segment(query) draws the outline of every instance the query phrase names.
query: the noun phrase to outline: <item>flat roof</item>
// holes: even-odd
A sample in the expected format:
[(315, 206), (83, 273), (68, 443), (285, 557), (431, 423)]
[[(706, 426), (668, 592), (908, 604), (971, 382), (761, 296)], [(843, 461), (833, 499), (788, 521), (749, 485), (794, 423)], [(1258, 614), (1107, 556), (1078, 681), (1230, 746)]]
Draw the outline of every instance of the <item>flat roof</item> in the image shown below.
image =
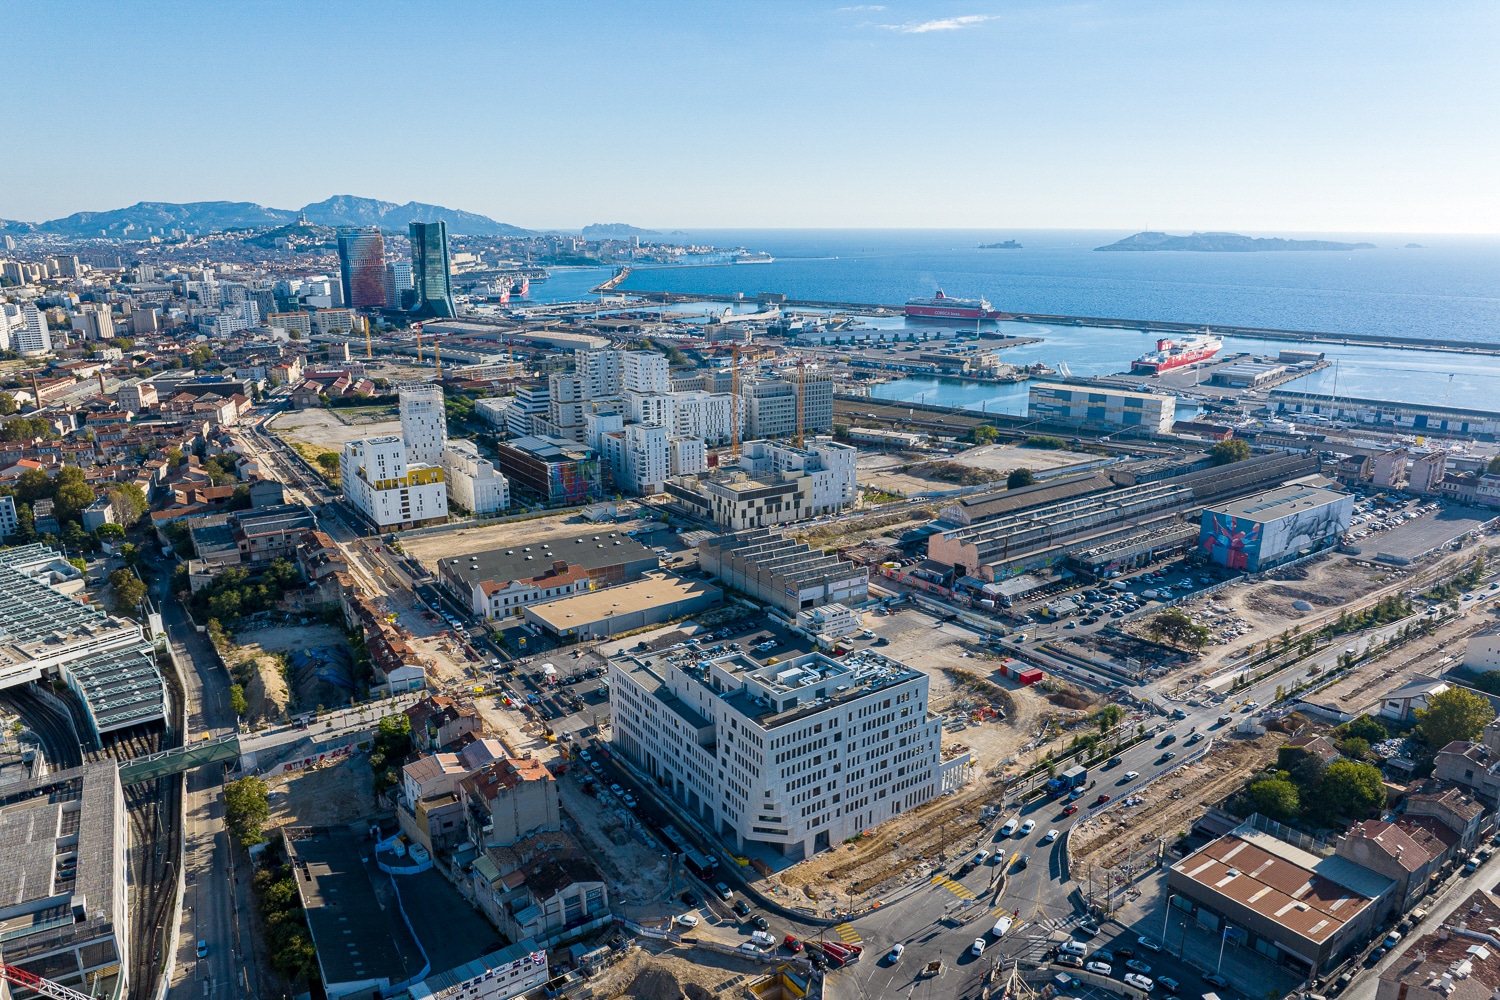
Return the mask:
[(1349, 497), (1348, 495), (1319, 487), (1299, 484), (1283, 486), (1222, 504), (1206, 507), (1208, 511), (1262, 522), (1327, 505)]
[(576, 628), (588, 623), (671, 604), (703, 598), (711, 600), (722, 597), (722, 589), (705, 581), (688, 579), (667, 573), (653, 573), (638, 581), (530, 606), (528, 612), (557, 631)]
[(1174, 865), (1172, 869), (1207, 890), (1250, 909), (1318, 946), (1327, 941), (1391, 885), (1392, 881), (1337, 857), (1321, 858), (1266, 835), (1243, 827), (1215, 840)]
[(1031, 390), (1044, 390), (1052, 392), (1067, 392), (1073, 394), (1094, 394), (1114, 397), (1147, 399), (1165, 402), (1175, 402), (1176, 397), (1172, 395), (1137, 391), (1087, 384), (1081, 385), (1040, 382), (1031, 382), (1030, 386)]
[(554, 562), (560, 561), (592, 571), (623, 564), (648, 563), (652, 568), (660, 563), (656, 554), (627, 533), (592, 524), (568, 526), (546, 537), (473, 553), (458, 558), (445, 556), (441, 561), (447, 571), (472, 587), (487, 581), (501, 583), (537, 577), (552, 570)]

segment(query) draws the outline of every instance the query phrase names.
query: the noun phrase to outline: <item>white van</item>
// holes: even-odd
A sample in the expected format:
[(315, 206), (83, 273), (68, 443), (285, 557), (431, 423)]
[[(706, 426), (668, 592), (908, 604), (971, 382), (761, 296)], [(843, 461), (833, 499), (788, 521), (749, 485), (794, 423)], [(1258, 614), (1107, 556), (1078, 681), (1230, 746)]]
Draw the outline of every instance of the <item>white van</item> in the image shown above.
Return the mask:
[(1002, 938), (1012, 925), (1012, 918), (1008, 916), (1001, 916), (992, 928), (992, 933), (997, 939)]
[(1083, 943), (1073, 940), (1069, 940), (1061, 943), (1058, 947), (1059, 953), (1073, 955), (1080, 958), (1084, 958), (1087, 953), (1087, 947)]

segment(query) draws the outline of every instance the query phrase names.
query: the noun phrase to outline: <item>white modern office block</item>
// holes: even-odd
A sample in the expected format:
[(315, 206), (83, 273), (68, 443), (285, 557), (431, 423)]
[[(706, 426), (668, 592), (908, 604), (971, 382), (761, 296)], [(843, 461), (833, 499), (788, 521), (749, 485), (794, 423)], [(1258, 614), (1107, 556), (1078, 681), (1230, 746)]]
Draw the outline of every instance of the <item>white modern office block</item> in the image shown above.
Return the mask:
[(446, 485), (442, 466), (407, 462), (405, 443), (401, 437), (391, 436), (346, 442), (340, 457), (341, 480), (346, 499), (378, 528), (384, 529), (444, 519), (448, 514)]
[(474, 514), (489, 514), (505, 510), (509, 505), (508, 480), (497, 472), (492, 462), (480, 457), (474, 444), (466, 440), (453, 440), (443, 453), (443, 467), (450, 501), (458, 503)]

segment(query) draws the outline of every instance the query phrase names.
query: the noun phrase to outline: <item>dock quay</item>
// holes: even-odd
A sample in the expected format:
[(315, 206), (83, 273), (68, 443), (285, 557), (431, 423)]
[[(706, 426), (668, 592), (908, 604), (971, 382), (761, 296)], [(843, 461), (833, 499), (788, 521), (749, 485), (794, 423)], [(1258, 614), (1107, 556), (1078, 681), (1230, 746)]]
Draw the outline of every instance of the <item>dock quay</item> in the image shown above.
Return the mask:
[[(1276, 341), (1464, 353), (1500, 356), (1500, 344), (1441, 338), (1396, 338), (1325, 332), (1150, 320), (1027, 313), (1002, 313), (996, 319), (1000, 322), (1017, 322), (1044, 325), (1093, 327), (1173, 335), (1202, 333), (1206, 329), (1216, 335)], [(876, 316), (904, 315), (905, 304), (880, 304), (814, 300), (787, 299), (780, 303), (783, 307), (825, 309)], [(741, 302), (754, 300), (756, 296), (718, 293), (691, 294), (622, 289), (615, 289), (647, 300), (665, 303), (701, 301)], [(950, 321), (923, 321), (929, 324), (951, 326), (961, 325)]]

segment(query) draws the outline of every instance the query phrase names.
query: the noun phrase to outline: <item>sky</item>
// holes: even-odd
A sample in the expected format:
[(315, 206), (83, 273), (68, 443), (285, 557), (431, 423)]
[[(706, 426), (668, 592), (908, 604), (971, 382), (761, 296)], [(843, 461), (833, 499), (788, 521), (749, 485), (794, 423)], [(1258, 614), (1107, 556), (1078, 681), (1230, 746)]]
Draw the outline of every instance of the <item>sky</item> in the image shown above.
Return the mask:
[(5, 6), (7, 100), (0, 107), (7, 152), (0, 160), (0, 218), (34, 221), (146, 201), (238, 200), (291, 209), (337, 194), (437, 203), (535, 229), (621, 221), (654, 228), (923, 227), (1227, 230), (1261, 233), (1500, 233), (1500, 4), (1489, 2), (1033, 2), (1022, 0), (865, 4), (801, 2), (272, 3), (54, 2)]

